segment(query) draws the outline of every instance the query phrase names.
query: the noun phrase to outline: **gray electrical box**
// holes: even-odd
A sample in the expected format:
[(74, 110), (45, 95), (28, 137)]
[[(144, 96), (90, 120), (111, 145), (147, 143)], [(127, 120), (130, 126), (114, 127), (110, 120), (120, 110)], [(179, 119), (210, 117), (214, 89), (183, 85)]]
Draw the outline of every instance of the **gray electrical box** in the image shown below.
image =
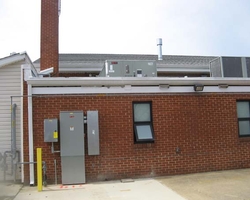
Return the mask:
[(70, 112), (60, 112), (60, 139), (60, 143), (61, 151), (60, 149), (61, 156), (80, 156), (84, 155), (84, 129), (83, 112), (81, 111), (74, 111)]
[(134, 60), (114, 60), (110, 61), (106, 60), (103, 68), (99, 75), (101, 77), (156, 77), (157, 75), (156, 61), (148, 60), (140, 60), (142, 61)]
[(44, 142), (58, 142), (58, 119), (44, 119)]
[(99, 139), (99, 126), (98, 111), (87, 111), (87, 130), (88, 148), (88, 155), (98, 155), (100, 154)]
[(83, 111), (60, 111), (60, 150), (61, 158), (62, 180), (62, 184), (72, 184), (85, 183), (85, 163), (84, 154), (85, 156), (84, 149), (84, 126)]

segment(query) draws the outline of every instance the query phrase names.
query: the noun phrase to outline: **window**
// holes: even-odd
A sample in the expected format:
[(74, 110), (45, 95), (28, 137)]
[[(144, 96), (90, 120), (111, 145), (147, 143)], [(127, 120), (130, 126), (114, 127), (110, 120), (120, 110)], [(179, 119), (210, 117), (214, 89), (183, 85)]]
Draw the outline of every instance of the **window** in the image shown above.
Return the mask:
[(133, 113), (134, 129), (134, 133), (135, 143), (145, 143), (154, 142), (154, 136), (152, 118), (152, 103), (150, 102), (133, 102)]
[(239, 136), (242, 137), (246, 137), (250, 136), (250, 101), (237, 101), (237, 114), (238, 118)]

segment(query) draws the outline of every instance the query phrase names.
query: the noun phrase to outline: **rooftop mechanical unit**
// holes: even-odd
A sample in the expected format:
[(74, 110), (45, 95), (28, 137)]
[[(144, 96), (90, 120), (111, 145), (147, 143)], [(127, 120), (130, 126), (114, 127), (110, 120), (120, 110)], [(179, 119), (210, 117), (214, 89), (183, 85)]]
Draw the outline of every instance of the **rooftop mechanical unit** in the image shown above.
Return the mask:
[(157, 75), (156, 62), (154, 61), (141, 61), (121, 60), (114, 60), (110, 61), (106, 60), (103, 68), (99, 75), (101, 77), (156, 77)]
[(250, 57), (218, 57), (210, 62), (210, 76), (213, 77), (238, 77), (245, 78), (250, 77)]

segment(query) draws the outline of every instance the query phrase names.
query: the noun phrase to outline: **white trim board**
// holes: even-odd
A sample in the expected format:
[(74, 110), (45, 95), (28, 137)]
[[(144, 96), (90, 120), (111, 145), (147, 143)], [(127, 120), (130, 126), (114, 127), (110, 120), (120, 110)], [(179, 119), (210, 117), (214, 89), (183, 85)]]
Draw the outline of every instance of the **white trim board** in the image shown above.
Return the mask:
[(201, 93), (250, 93), (250, 86), (228, 86), (228, 88), (221, 88), (217, 86), (204, 86), (204, 90), (199, 92), (195, 92), (193, 86), (171, 86), (168, 88), (163, 88), (158, 86), (142, 87), (136, 87), (126, 86), (124, 87), (33, 87), (32, 90), (32, 94), (35, 95), (44, 95), (71, 94), (140, 94), (145, 93), (143, 94), (152, 93), (196, 93), (194, 94)]

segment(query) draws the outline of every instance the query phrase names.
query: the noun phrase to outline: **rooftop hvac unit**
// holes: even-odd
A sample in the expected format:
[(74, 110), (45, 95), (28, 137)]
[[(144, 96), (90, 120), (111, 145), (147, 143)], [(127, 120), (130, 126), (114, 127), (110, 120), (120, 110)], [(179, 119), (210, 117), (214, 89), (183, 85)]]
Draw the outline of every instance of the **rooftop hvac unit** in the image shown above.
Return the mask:
[(115, 60), (110, 61), (106, 60), (103, 68), (99, 75), (101, 77), (153, 77), (157, 76), (156, 63), (155, 61), (143, 61)]
[(247, 78), (245, 77), (250, 77), (250, 57), (218, 57), (210, 62), (210, 76), (213, 77), (242, 77)]

